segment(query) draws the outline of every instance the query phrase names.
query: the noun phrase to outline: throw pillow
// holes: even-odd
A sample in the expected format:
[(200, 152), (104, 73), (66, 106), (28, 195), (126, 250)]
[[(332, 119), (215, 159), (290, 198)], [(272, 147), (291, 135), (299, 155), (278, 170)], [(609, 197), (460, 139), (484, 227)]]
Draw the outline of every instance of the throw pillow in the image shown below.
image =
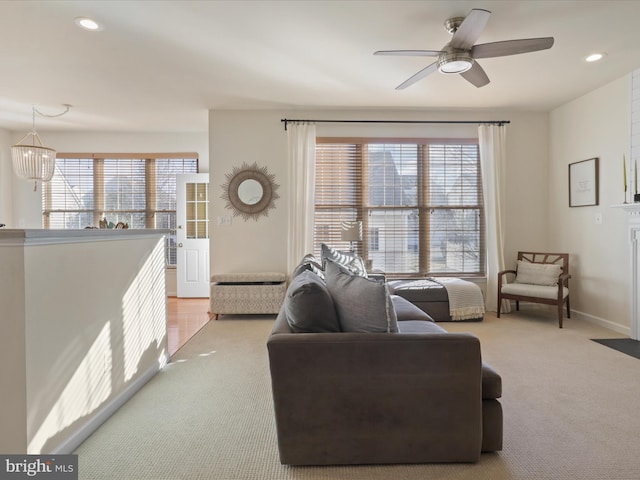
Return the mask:
[(340, 332), (340, 328), (334, 302), (324, 281), (317, 275), (309, 270), (305, 270), (292, 279), (285, 296), (284, 309), (288, 323), (293, 331), (298, 333)]
[(395, 311), (386, 285), (352, 273), (334, 261), (326, 260), (325, 275), (328, 289), (334, 301), (342, 332), (398, 332), (398, 325)]
[(561, 273), (561, 265), (557, 264), (548, 264), (534, 263), (518, 260), (517, 271), (516, 277), (514, 281), (516, 283), (528, 284), (546, 286), (556, 286), (558, 281), (558, 277)]
[(339, 264), (349, 271), (355, 274), (363, 277), (367, 277), (366, 267), (362, 258), (355, 254), (348, 252), (342, 252), (334, 249), (323, 243), (321, 246), (321, 255), (322, 265), (326, 270), (326, 261), (330, 260)]

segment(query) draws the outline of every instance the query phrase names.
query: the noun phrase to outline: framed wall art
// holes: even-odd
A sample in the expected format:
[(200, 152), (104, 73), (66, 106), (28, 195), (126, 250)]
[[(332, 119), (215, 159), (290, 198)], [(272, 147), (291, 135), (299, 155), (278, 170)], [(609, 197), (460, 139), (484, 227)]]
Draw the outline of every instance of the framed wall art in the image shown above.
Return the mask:
[(569, 207), (593, 206), (599, 204), (599, 157), (589, 159), (569, 164)]

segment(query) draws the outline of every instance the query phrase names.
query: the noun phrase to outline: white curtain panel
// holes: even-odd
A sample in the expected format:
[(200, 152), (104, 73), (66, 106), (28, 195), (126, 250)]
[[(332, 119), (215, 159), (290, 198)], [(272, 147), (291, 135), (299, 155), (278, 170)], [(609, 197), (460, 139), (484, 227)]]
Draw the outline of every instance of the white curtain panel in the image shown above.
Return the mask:
[(314, 123), (287, 123), (288, 155), (288, 176), (289, 198), (287, 272), (292, 272), (304, 255), (313, 251), (313, 245), (314, 217), (316, 128)]
[[(487, 271), (487, 278), (485, 302), (485, 310), (496, 312), (498, 307), (497, 302), (497, 273), (505, 269), (504, 254), (504, 200), (506, 153), (506, 125), (479, 125), (479, 144), (481, 165), (486, 225)], [(509, 301), (503, 300), (502, 312), (511, 312)]]

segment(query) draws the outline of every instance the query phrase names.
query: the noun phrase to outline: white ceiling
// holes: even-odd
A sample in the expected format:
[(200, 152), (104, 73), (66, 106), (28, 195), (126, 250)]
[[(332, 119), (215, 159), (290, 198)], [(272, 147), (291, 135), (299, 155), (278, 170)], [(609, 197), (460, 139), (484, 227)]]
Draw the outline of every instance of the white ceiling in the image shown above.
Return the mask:
[[(0, 128), (19, 131), (31, 126), (31, 104), (48, 115), (62, 112), (62, 104), (74, 105), (70, 113), (55, 119), (35, 118), (38, 130), (145, 131), (207, 131), (207, 109), (294, 109), (298, 108), (427, 109), (487, 109), (548, 111), (640, 67), (640, 1), (535, 0), (481, 1), (377, 1), (373, 0), (227, 1), (6, 1), (0, 1)], [(384, 49), (441, 49), (450, 39), (442, 24), (447, 18), (465, 15), (473, 8), (487, 9), (493, 13), (478, 43), (524, 38), (554, 36), (555, 44), (550, 50), (480, 61), (492, 82), (479, 90), (459, 76), (431, 75), (403, 91), (395, 91), (396, 86), (434, 60), (430, 58), (372, 56), (373, 51)], [(88, 15), (104, 25), (102, 32), (87, 32), (75, 26), (74, 18)], [(583, 61), (586, 55), (595, 51), (607, 51), (605, 59), (592, 65)]]

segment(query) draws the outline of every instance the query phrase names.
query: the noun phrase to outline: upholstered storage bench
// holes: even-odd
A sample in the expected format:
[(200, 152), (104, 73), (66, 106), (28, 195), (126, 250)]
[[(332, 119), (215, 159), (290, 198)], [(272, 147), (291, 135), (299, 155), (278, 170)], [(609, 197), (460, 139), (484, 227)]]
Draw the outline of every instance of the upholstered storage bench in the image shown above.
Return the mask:
[[(425, 279), (409, 279), (391, 280), (387, 282), (391, 293), (402, 297), (411, 302), (433, 318), (437, 322), (443, 322), (463, 320), (470, 321), (482, 321), (484, 314), (484, 301), (480, 287), (471, 282), (455, 278), (433, 280), (424, 278)], [(453, 295), (457, 297), (454, 299), (449, 297)]]
[(277, 314), (281, 308), (287, 286), (285, 274), (281, 273), (268, 272), (264, 273), (246, 273), (216, 274), (211, 276), (210, 312), (217, 319), (220, 314)]

